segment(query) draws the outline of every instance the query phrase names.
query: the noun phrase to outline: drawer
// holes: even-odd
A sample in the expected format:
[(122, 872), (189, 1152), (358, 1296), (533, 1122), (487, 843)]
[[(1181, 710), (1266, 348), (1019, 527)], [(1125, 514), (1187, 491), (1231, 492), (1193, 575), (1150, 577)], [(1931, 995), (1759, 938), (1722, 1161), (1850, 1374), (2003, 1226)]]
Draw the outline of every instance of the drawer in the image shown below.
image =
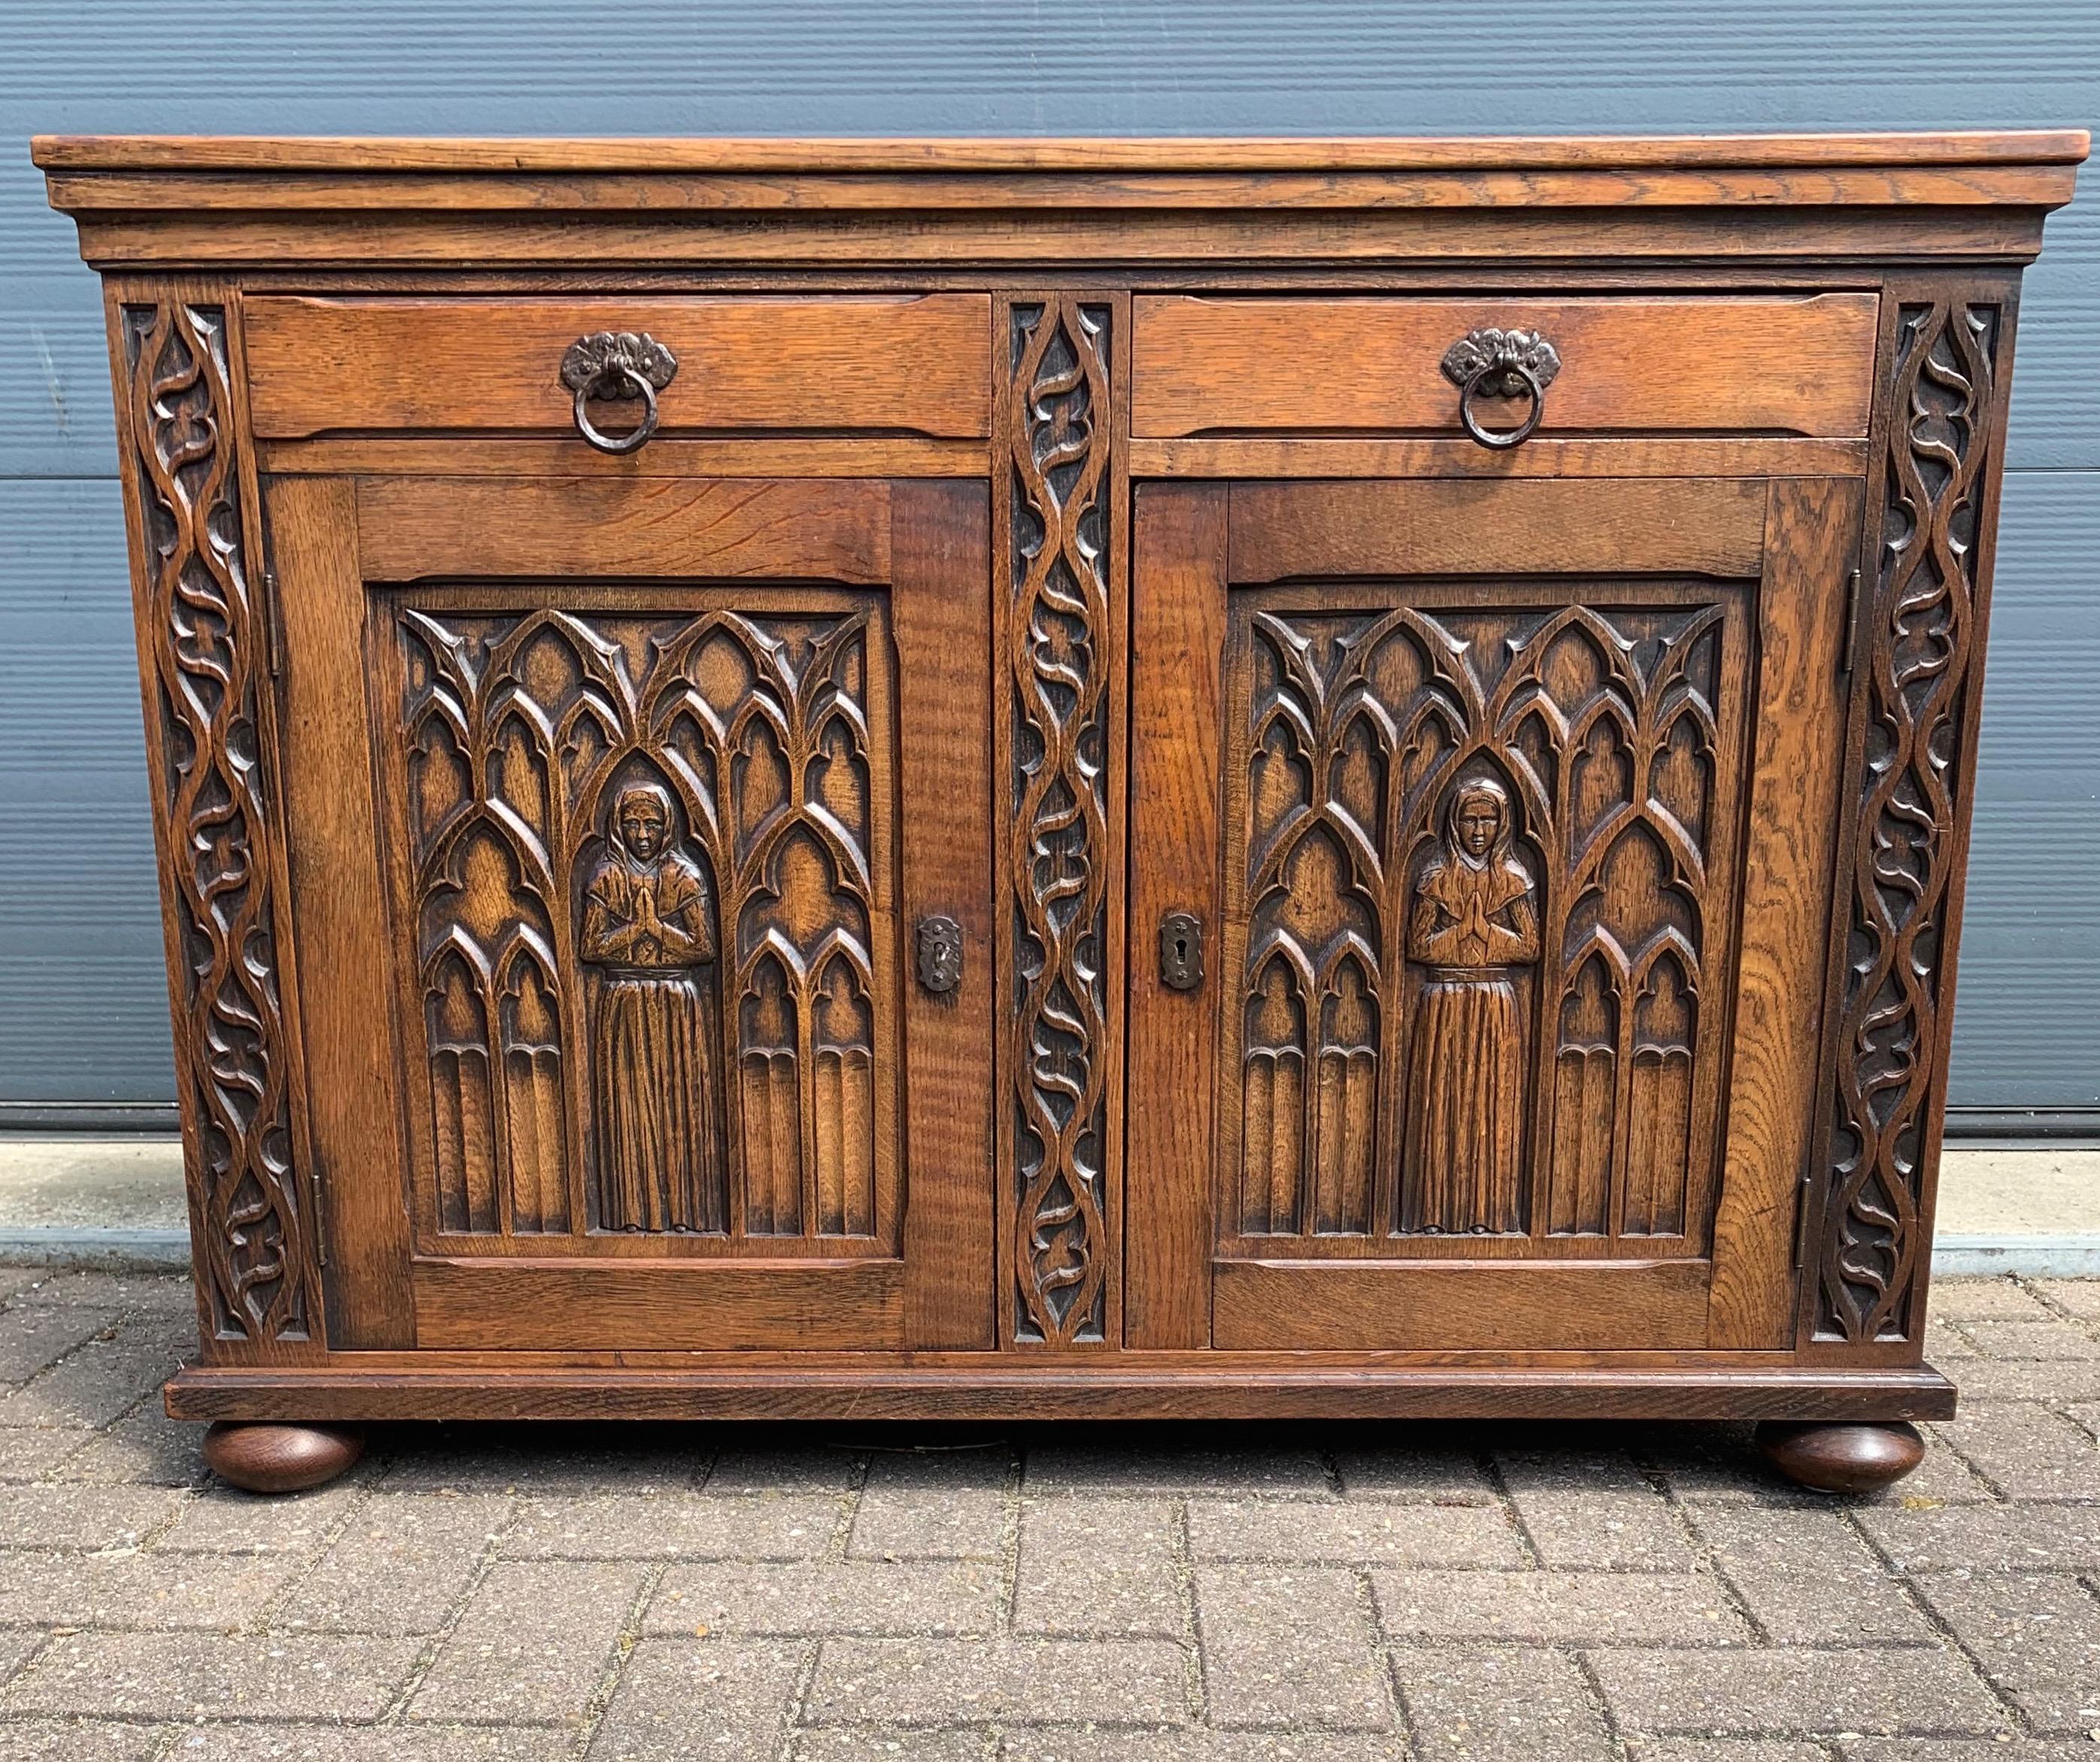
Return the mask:
[(920, 296), (811, 298), (250, 298), (243, 308), (254, 431), (265, 439), (372, 431), (481, 431), (538, 436), (573, 435), (572, 394), (558, 377), (564, 351), (579, 338), (600, 331), (644, 331), (672, 350), (679, 365), (660, 397), (661, 434), (907, 432), (940, 439), (980, 439), (990, 432), (989, 295), (964, 293)]
[[(1757, 433), (1854, 438), (1867, 434), (1879, 301), (1870, 293), (1684, 298), (1298, 298), (1141, 297), (1134, 302), (1132, 433), (1160, 438), (1296, 431), (1312, 434), (1460, 435), (1458, 389), (1440, 367), (1447, 348), (1478, 327), (1538, 330), (1554, 346), (1562, 364), (1546, 391), (1540, 435)], [(1524, 402), (1480, 399), (1480, 416), (1493, 427), (1514, 426)]]

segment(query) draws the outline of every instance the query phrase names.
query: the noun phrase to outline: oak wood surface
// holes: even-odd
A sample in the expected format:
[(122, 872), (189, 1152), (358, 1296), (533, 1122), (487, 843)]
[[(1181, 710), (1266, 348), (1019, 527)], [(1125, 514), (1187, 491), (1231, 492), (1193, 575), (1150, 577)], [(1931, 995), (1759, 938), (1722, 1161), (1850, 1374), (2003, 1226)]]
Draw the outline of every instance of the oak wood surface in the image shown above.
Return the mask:
[[(1871, 351), (1878, 302), (1873, 294), (1827, 294), (1787, 298), (1751, 298), (1295, 299), (1139, 296), (1134, 311), (1132, 435), (1149, 439), (1292, 431), (1311, 434), (1459, 432), (1458, 390), (1440, 369), (1446, 349), (1482, 326), (1539, 332), (1559, 351), (1560, 371), (1545, 389), (1541, 437), (1626, 431), (1676, 434), (1783, 432), (1811, 436), (1864, 436), (1870, 401)], [(1481, 417), (1499, 426), (1514, 426), (1523, 403), (1482, 398)]]
[[(1900, 135), (1342, 141), (404, 141), (46, 137), (34, 152), (107, 285), (207, 1358), (171, 1385), (173, 1411), (225, 1420), (557, 1415), (982, 1418), (1573, 1414), (1886, 1423), (1951, 1412), (1952, 1389), (1918, 1361), (2018, 279), (2089, 143), (2061, 130)], [(617, 459), (585, 447), (555, 371), (568, 343), (597, 329), (646, 329), (680, 354), (657, 439)], [(1562, 352), (1538, 438), (1495, 453), (1460, 437), (1443, 349), (1479, 325), (1541, 329)], [(1163, 982), (1159, 921), (1189, 910), (1207, 932), (1197, 988)], [(1304, 1032), (1260, 960), (1300, 952)]]
[(818, 433), (868, 429), (945, 439), (977, 439), (988, 431), (989, 378), (982, 342), (989, 305), (982, 294), (806, 298), (341, 299), (258, 297), (245, 302), (249, 341), (249, 393), (257, 435), (276, 439), (335, 433), (492, 430), (573, 435), (572, 395), (558, 372), (569, 345), (599, 331), (646, 333), (675, 354), (679, 370), (658, 396), (663, 433), (750, 431)]

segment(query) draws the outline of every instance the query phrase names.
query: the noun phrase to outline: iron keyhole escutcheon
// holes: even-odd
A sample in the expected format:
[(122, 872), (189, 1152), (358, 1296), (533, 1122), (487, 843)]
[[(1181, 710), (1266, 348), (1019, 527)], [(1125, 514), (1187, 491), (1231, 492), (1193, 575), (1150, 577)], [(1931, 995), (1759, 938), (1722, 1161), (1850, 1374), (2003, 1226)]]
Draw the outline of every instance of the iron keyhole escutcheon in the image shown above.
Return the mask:
[(1203, 929), (1200, 918), (1184, 910), (1164, 913), (1159, 925), (1161, 982), (1171, 990), (1186, 991), (1196, 989), (1203, 979)]

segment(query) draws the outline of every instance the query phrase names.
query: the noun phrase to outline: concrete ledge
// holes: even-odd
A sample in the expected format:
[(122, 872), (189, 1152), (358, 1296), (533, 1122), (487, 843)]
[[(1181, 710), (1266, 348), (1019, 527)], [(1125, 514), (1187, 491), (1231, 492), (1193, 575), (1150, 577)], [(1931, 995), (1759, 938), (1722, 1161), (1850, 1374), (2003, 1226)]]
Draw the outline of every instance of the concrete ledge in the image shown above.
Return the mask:
[(143, 1229), (54, 1226), (41, 1228), (0, 1229), (0, 1265), (46, 1267), (56, 1269), (164, 1273), (188, 1271), (191, 1246), (186, 1232)]

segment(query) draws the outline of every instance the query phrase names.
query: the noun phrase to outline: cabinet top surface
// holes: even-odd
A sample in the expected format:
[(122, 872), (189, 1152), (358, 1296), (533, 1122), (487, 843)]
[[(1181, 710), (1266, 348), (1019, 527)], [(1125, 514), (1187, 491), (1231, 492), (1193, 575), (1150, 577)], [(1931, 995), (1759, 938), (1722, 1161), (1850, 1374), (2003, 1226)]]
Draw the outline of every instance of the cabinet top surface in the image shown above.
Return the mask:
[(1948, 258), (2026, 262), (2040, 249), (2041, 216), (2070, 200), (2089, 135), (2064, 131), (1607, 137), (1032, 139), (383, 139), (160, 136), (41, 136), (32, 145), (54, 205), (79, 222), (83, 255), (108, 271), (424, 273), (562, 267), (588, 276), (652, 269), (1067, 265), (1564, 263), (1595, 260), (1836, 263)]
[(95, 135), (40, 135), (32, 144), (34, 162), (51, 172), (135, 171), (479, 173), (907, 172), (1483, 172), (1540, 170), (2076, 166), (2089, 151), (2086, 130), (2047, 130), (1640, 136), (1012, 139), (758, 138), (488, 139)]

